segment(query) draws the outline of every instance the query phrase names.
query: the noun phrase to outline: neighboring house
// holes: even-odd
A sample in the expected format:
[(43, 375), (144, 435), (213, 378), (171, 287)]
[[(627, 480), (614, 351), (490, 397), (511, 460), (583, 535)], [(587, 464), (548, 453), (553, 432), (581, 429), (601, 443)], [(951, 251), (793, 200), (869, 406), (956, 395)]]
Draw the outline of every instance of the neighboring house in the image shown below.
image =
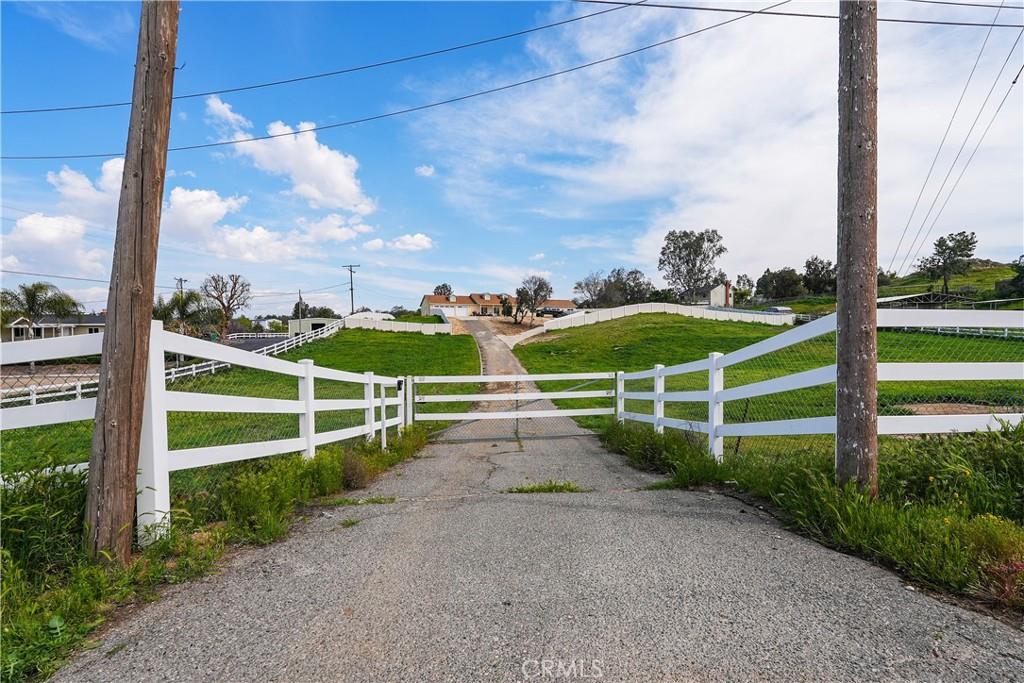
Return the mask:
[(32, 323), (26, 317), (20, 317), (7, 324), (1, 339), (5, 342), (99, 333), (103, 331), (105, 324), (105, 314), (82, 314), (65, 318), (57, 318), (53, 316), (44, 316)]
[[(472, 293), (468, 295), (424, 295), (419, 306), (421, 315), (427, 316), (442, 313), (449, 318), (455, 318), (475, 316), (500, 316), (502, 312), (502, 297), (506, 296), (514, 308), (516, 304), (516, 297), (493, 293)], [(570, 300), (552, 299), (545, 302), (541, 308), (557, 310), (561, 312), (571, 312), (576, 310), (576, 305)]]
[(716, 286), (710, 286), (683, 292), (681, 299), (684, 302), (696, 305), (707, 305), (720, 308), (733, 306), (733, 294), (730, 281)]
[(728, 281), (711, 289), (709, 293), (709, 304), (714, 307), (733, 307), (733, 301), (731, 283)]
[(336, 322), (338, 318), (304, 318), (300, 320), (296, 318), (288, 321), (288, 336), (292, 337), (322, 328), (329, 324)]

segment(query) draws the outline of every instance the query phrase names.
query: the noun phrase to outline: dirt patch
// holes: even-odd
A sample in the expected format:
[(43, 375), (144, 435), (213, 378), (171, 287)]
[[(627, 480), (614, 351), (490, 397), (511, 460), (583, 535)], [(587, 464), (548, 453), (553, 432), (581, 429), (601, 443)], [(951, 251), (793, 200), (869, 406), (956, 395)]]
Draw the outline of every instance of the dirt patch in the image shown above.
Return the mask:
[(557, 340), (568, 336), (563, 333), (548, 333), (530, 337), (519, 342), (516, 346), (522, 346), (540, 342), (548, 342)]
[(30, 385), (74, 384), (78, 382), (96, 381), (99, 375), (99, 364), (71, 364), (49, 365), (37, 364), (34, 370), (28, 365), (4, 366), (0, 384), (4, 388), (11, 388), (26, 387)]

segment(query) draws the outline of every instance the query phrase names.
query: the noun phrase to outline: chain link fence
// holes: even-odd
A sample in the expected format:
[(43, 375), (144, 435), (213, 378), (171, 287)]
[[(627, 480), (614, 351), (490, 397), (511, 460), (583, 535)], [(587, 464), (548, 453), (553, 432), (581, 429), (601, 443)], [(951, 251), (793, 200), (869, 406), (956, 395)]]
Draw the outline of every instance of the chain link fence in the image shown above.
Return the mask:
[[(13, 365), (7, 364), (0, 367), (0, 408), (4, 409), (96, 397), (100, 364), (100, 357), (97, 355)], [(57, 424), (6, 430), (0, 434), (0, 448), (3, 452), (2, 473), (7, 474), (38, 467), (83, 463), (89, 459), (93, 430), (92, 419)]]

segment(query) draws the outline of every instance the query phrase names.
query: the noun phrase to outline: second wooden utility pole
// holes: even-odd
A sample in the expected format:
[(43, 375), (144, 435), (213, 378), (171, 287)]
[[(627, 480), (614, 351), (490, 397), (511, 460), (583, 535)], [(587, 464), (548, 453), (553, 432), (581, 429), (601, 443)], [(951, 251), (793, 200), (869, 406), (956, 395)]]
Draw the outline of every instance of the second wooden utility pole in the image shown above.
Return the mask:
[(861, 489), (873, 495), (877, 494), (877, 338), (876, 330), (877, 274), (877, 4), (868, 0), (843, 0), (839, 9), (839, 73), (837, 319), (836, 446), (836, 474), (838, 483), (856, 482)]
[(137, 474), (143, 418), (161, 208), (164, 186), (175, 63), (179, 10), (178, 0), (146, 0), (142, 5), (132, 101), (111, 274), (89, 471), (85, 523), (85, 549), (93, 556), (124, 563), (130, 558)]

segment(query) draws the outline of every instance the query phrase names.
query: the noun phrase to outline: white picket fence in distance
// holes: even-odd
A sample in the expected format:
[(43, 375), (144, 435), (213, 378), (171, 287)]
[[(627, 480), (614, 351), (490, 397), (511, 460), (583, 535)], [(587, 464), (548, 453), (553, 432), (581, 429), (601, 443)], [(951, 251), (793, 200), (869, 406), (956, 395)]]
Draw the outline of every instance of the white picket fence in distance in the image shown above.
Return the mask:
[(797, 318), (791, 313), (772, 313), (764, 311), (752, 311), (728, 308), (713, 308), (706, 306), (651, 302), (621, 306), (612, 308), (584, 309), (563, 317), (545, 321), (543, 325), (528, 330), (516, 335), (498, 335), (510, 348), (529, 338), (551, 331), (589, 325), (641, 314), (664, 313), (711, 320), (761, 323), (771, 325), (794, 325)]
[[(137, 515), (139, 529), (146, 541), (170, 520), (170, 472), (299, 451), (311, 459), (317, 446), (364, 436), (369, 440), (380, 434), (382, 447), (386, 447), (386, 428), (406, 425), (406, 404), (397, 378), (364, 373), (355, 373), (316, 366), (310, 359), (295, 363), (165, 331), (158, 320), (152, 323), (141, 449), (139, 455)], [(299, 400), (275, 399), (170, 390), (164, 370), (165, 352), (210, 359), (225, 366), (252, 368), (293, 378), (297, 382)], [(299, 424), (299, 437), (173, 450), (168, 447), (167, 414), (175, 411), (199, 413), (294, 414)], [(0, 409), (0, 431), (94, 419), (96, 397), (82, 397)], [(4, 346), (4, 364), (17, 364), (101, 354), (103, 333), (21, 342)], [(362, 410), (363, 423), (343, 429), (316, 433), (317, 411)], [(362, 385), (362, 399), (316, 399), (314, 391), (316, 379)], [(387, 407), (397, 406), (397, 416), (387, 418)], [(394, 397), (386, 395), (389, 388), (396, 389)], [(84, 469), (84, 463), (71, 469)]]
[[(724, 368), (836, 331), (836, 315), (832, 314), (730, 353), (711, 353), (708, 358), (669, 367), (658, 365), (648, 370), (616, 373), (616, 416), (621, 421), (631, 420), (651, 424), (660, 433), (665, 427), (707, 434), (709, 451), (718, 461), (723, 457), (723, 437), (835, 434), (836, 416), (736, 423), (726, 423), (724, 419), (725, 402), (776, 394), (798, 389), (830, 384), (836, 382), (836, 368), (834, 364), (762, 381), (733, 387), (724, 386)], [(1009, 380), (1020, 381), (1024, 397), (1024, 362), (883, 362), (878, 364), (878, 381), (954, 381)], [(953, 327), (1024, 329), (1024, 314), (1018, 312), (958, 310), (882, 309), (877, 311), (878, 328), (901, 329)], [(885, 435), (930, 434), (999, 429), (1000, 421), (1017, 425), (1024, 417), (1024, 413), (878, 416), (878, 434)], [(708, 372), (707, 389), (698, 391), (665, 392), (665, 377), (694, 372)], [(665, 417), (665, 405), (674, 402), (707, 403), (707, 421), (683, 420)], [(625, 380), (654, 379), (654, 392), (624, 391)], [(654, 404), (652, 414), (629, 412), (624, 407), (625, 400), (649, 401)]]
[(452, 325), (448, 323), (418, 323), (393, 320), (378, 320), (362, 318), (347, 317), (344, 326), (349, 329), (368, 329), (392, 332), (413, 332), (427, 335), (452, 334)]
[(792, 313), (774, 313), (763, 311), (754, 311), (726, 308), (713, 308), (707, 306), (652, 302), (600, 309), (584, 309), (570, 315), (545, 322), (544, 327), (546, 331), (588, 325), (640, 314), (663, 313), (713, 320), (748, 322), (755, 322), (772, 325), (793, 325), (796, 319)]

